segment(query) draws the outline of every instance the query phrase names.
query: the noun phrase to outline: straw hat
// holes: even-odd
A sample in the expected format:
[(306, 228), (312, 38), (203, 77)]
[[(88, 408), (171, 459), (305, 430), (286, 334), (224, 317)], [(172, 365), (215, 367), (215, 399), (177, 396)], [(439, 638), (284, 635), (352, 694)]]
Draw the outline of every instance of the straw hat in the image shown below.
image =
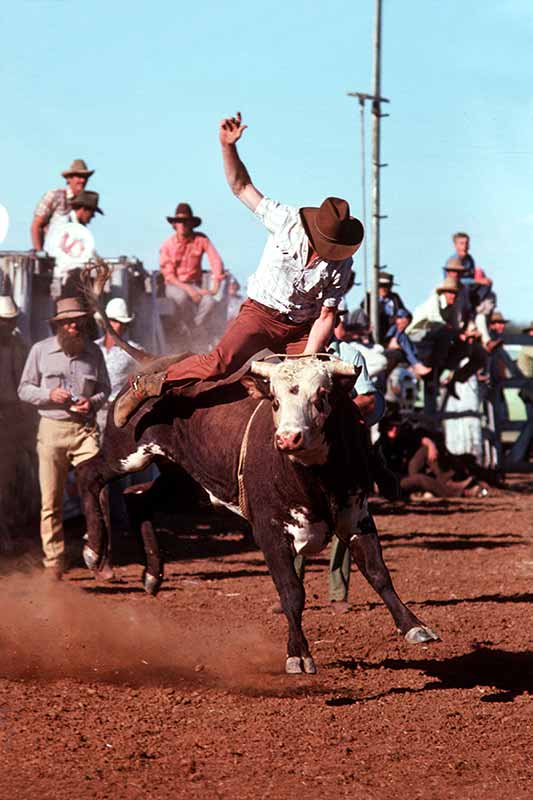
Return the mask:
[(62, 172), (63, 177), (67, 178), (73, 175), (78, 175), (85, 176), (88, 178), (94, 174), (94, 170), (89, 170), (86, 163), (83, 159), (75, 159), (73, 161), (68, 169)]
[(447, 293), (447, 292), (457, 294), (459, 293), (459, 288), (455, 280), (447, 276), (444, 281), (440, 285), (436, 287), (436, 291), (438, 294)]
[(78, 318), (88, 316), (88, 311), (84, 309), (80, 301), (76, 298), (62, 298), (57, 301), (56, 308), (56, 314), (47, 321), (52, 322)]
[(510, 320), (506, 319), (499, 310), (495, 310), (492, 314), (489, 321), (491, 323), (502, 323), (507, 324)]
[(0, 296), (0, 318), (5, 319), (12, 319), (18, 316), (20, 312), (13, 300), (10, 296)]
[(124, 324), (128, 324), (133, 321), (135, 314), (131, 315), (129, 314), (126, 302), (123, 298), (118, 297), (110, 300), (107, 304), (105, 310), (106, 316), (111, 320), (115, 320)]

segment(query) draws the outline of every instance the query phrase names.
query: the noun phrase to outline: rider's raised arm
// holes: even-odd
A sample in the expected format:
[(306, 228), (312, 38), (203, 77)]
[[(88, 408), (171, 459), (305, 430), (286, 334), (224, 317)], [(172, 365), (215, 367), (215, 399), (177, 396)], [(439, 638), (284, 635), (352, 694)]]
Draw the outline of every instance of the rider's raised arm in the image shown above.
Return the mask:
[(240, 112), (237, 112), (236, 117), (223, 119), (220, 124), (219, 135), (222, 151), (225, 175), (231, 191), (251, 210), (255, 211), (263, 196), (252, 183), (247, 169), (241, 160), (237, 151), (236, 144), (247, 126), (242, 124)]

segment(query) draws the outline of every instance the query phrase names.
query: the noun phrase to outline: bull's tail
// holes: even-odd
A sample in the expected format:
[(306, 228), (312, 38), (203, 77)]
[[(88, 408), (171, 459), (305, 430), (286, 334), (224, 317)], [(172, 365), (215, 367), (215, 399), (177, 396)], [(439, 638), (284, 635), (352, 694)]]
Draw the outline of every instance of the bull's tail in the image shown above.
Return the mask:
[(138, 362), (141, 363), (156, 359), (156, 356), (131, 345), (121, 337), (113, 328), (106, 314), (102, 298), (104, 287), (111, 274), (112, 270), (100, 257), (96, 256), (93, 263), (82, 270), (81, 275), (81, 281), (83, 293), (89, 307), (92, 311), (98, 314), (102, 321), (105, 330), (125, 352)]

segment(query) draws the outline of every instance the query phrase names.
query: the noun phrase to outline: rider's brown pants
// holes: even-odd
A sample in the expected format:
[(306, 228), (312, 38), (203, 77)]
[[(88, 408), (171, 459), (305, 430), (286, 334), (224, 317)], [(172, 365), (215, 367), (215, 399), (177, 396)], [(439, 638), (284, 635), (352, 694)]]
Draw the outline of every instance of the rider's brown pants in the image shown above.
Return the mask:
[(304, 351), (312, 324), (312, 320), (301, 323), (291, 322), (285, 315), (248, 298), (243, 304), (238, 315), (229, 325), (217, 346), (210, 353), (193, 355), (170, 366), (167, 372), (167, 381), (198, 380), (220, 380), (234, 373), (258, 352), (266, 348), (276, 353), (298, 354)]

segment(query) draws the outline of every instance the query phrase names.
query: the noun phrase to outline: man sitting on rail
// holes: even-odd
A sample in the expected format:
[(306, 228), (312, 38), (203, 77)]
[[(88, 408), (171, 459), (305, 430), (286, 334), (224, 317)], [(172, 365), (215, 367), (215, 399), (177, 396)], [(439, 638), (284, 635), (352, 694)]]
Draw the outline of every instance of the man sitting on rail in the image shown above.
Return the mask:
[[(160, 267), (165, 283), (165, 293), (175, 304), (178, 318), (185, 326), (187, 334), (192, 333), (195, 349), (202, 350), (215, 339), (211, 335), (211, 323), (217, 304), (216, 296), (224, 277), (224, 267), (221, 257), (207, 236), (193, 230), (201, 224), (201, 219), (193, 214), (190, 205), (186, 203), (179, 203), (174, 216), (168, 216), (167, 220), (174, 229), (175, 233), (164, 241), (160, 249)], [(212, 282), (210, 288), (202, 287), (202, 256), (207, 255), (212, 275)]]
[(115, 422), (121, 428), (142, 402), (161, 393), (166, 383), (177, 384), (187, 392), (190, 386), (202, 380), (217, 381), (234, 373), (263, 348), (292, 354), (321, 352), (328, 343), (334, 328), (337, 307), (348, 286), (352, 263), (352, 256), (360, 247), (364, 234), (363, 226), (359, 220), (351, 216), (347, 201), (334, 197), (327, 198), (319, 208), (309, 207), (297, 208), (281, 204), (264, 196), (253, 184), (246, 168), (238, 155), (236, 144), (246, 128), (239, 114), (221, 121), (219, 134), (226, 178), (232, 191), (256, 216), (265, 226), (270, 234), (260, 264), (249, 282), (249, 297), (245, 300), (237, 317), (228, 327), (217, 347), (209, 353), (191, 356), (170, 366), (168, 371), (137, 376), (129, 390), (116, 401)]

